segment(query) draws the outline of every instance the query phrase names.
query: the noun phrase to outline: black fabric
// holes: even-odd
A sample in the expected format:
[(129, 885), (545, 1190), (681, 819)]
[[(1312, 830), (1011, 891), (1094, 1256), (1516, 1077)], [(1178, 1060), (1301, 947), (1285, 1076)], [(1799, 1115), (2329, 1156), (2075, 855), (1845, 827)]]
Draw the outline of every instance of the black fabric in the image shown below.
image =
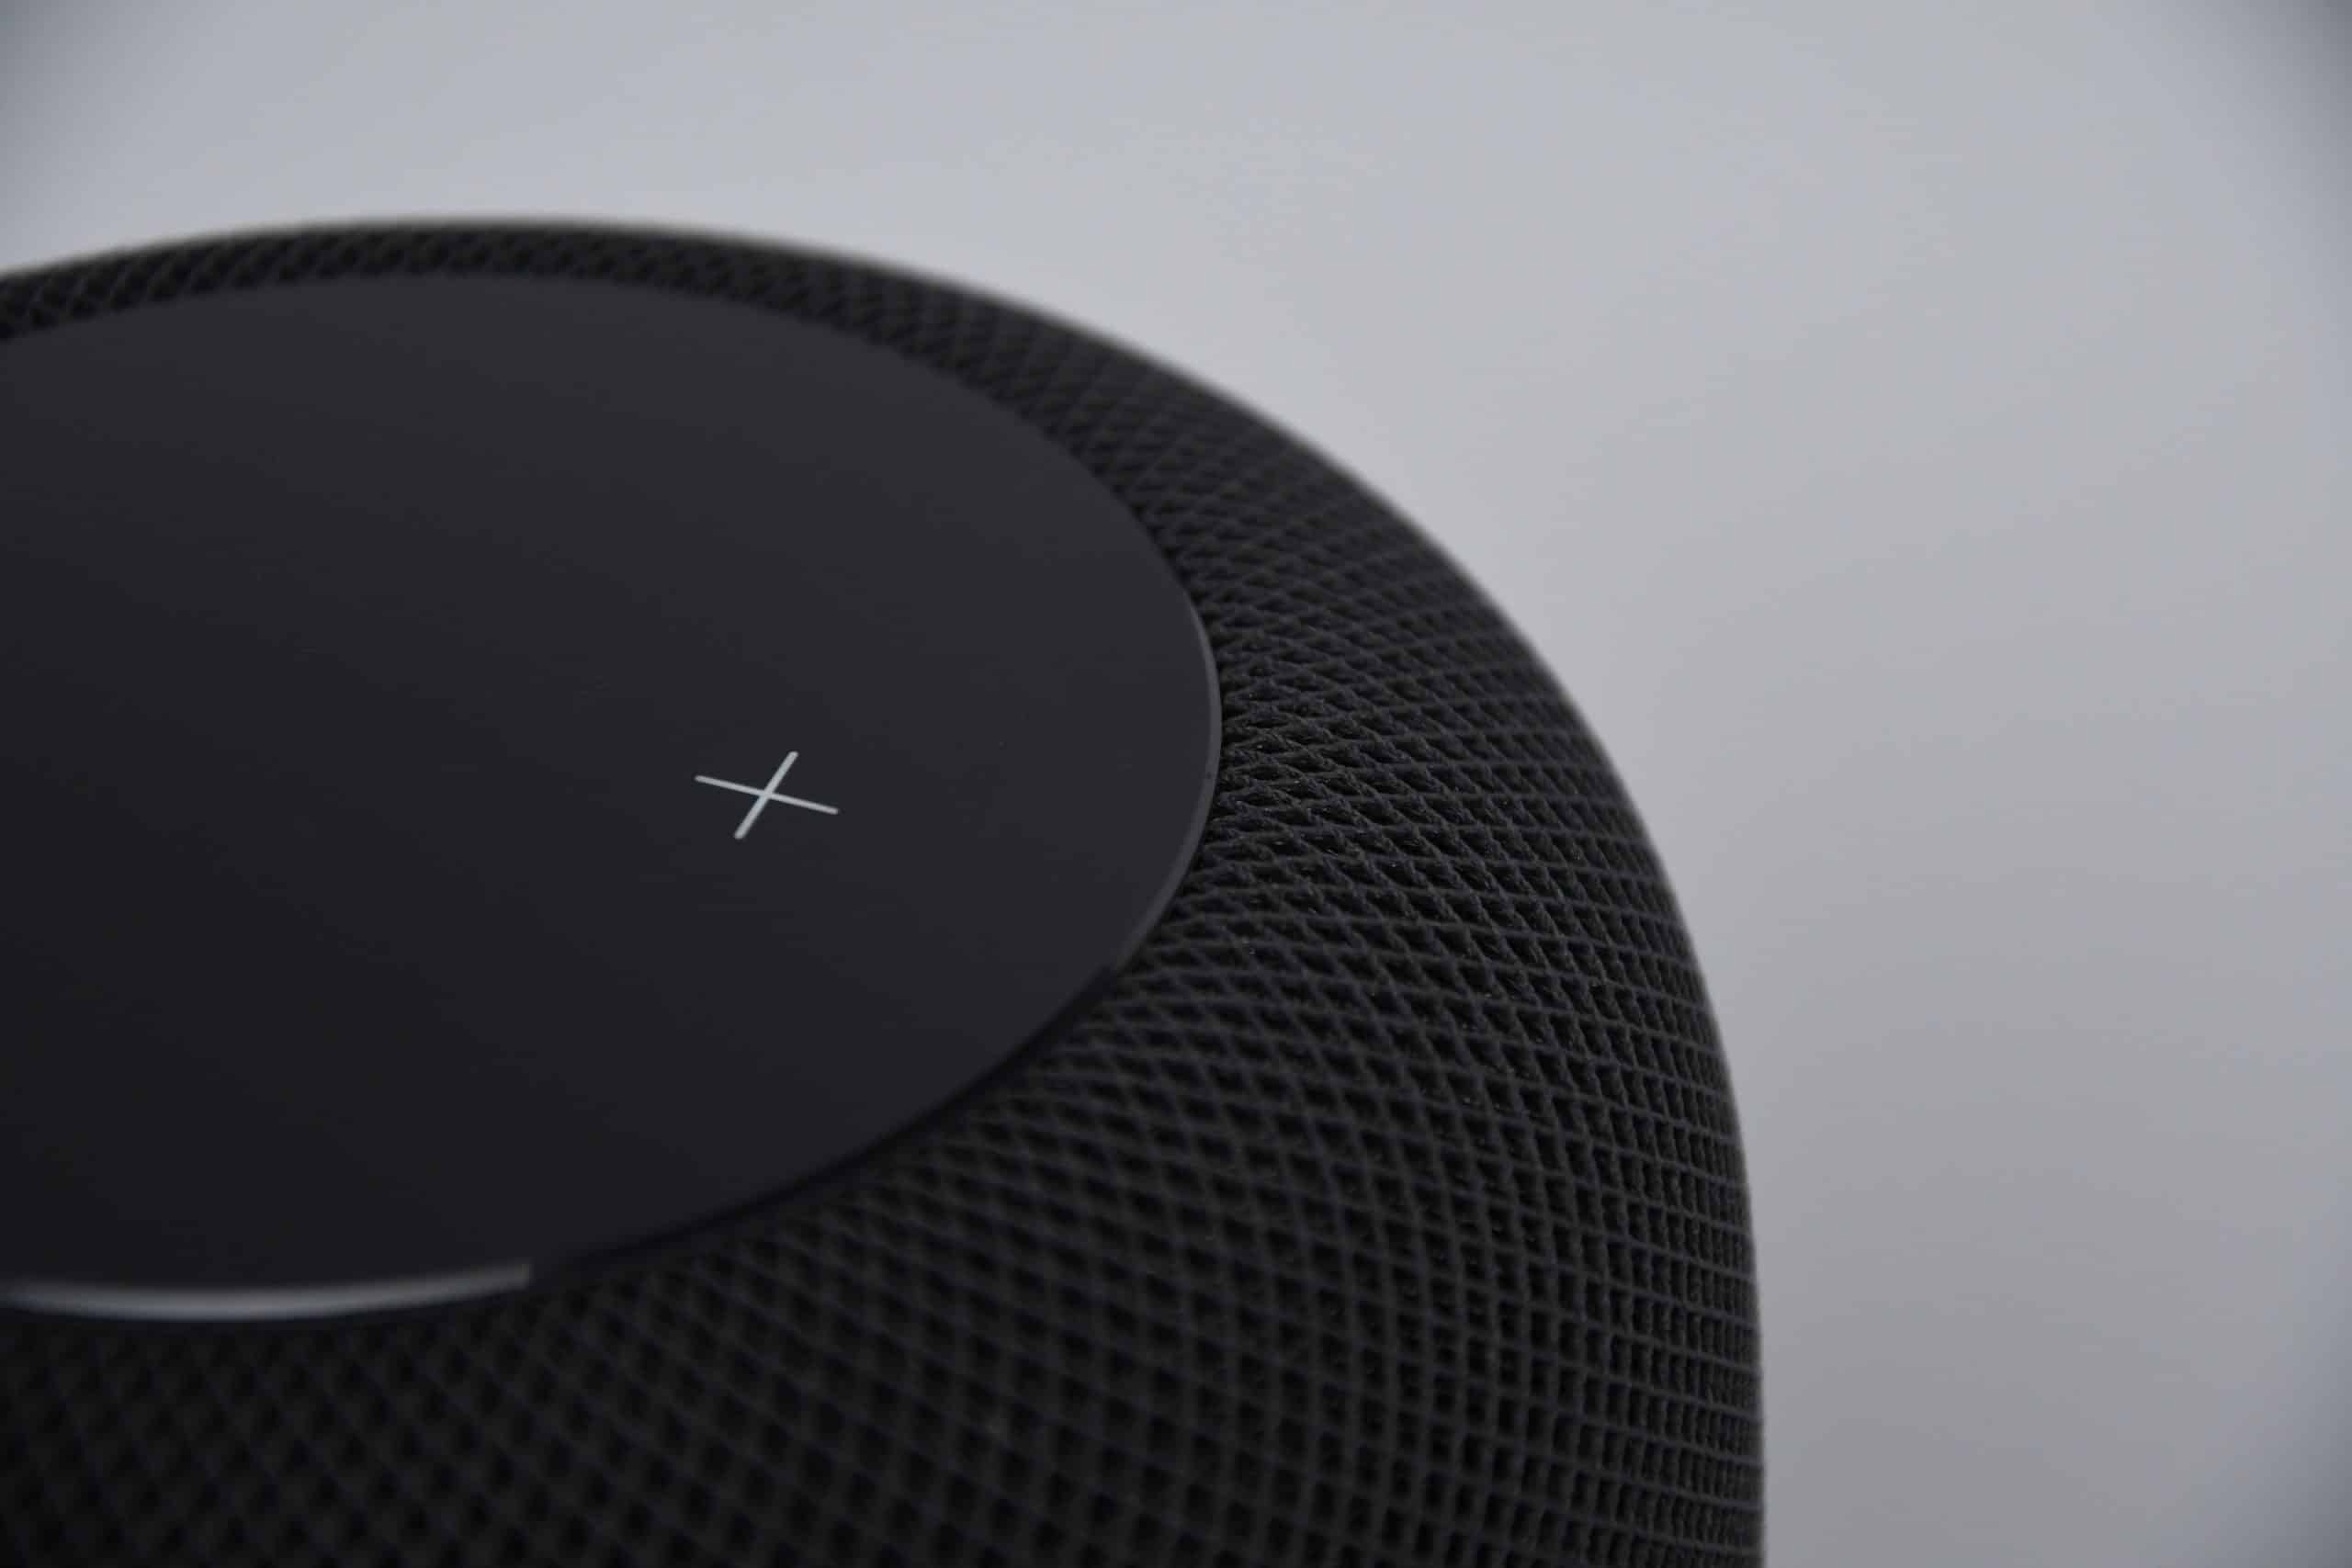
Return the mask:
[(718, 296), (825, 322), (940, 368), (1014, 410), (1089, 466), (1143, 521), (1196, 600), (1223, 682), (1224, 755), (1202, 846), (1163, 922), (1094, 1006), (971, 1098), (842, 1178), (654, 1255), (513, 1297), (373, 1322), (232, 1328), (98, 1325), (0, 1315), (0, 1561), (24, 1564), (1159, 1564), (1730, 1565), (1761, 1558), (1761, 1446), (1753, 1265), (1735, 1110), (1701, 979), (1659, 866), (1604, 756), (1554, 684), (1482, 597), (1409, 527), (1343, 475), (1256, 418), (1142, 360), (1032, 315), (864, 265), (727, 241), (571, 227), (445, 226), (272, 233), (107, 257), (0, 281), (0, 339), (191, 293), (368, 273), (491, 273), (598, 277)]

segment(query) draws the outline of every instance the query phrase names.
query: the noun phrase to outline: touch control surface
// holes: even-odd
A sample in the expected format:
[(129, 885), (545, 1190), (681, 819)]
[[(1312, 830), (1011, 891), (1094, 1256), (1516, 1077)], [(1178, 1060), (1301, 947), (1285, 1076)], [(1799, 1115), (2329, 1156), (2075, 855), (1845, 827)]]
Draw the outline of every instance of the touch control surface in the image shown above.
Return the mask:
[(11, 844), (0, 886), (0, 1302), (22, 1310), (201, 1318), (356, 1311), (493, 1290), (772, 1198), (910, 1127), (1048, 1031), (1141, 941), (1193, 851), (1216, 766), (1216, 684), (1190, 602), (1136, 521), (1098, 480), (1042, 435), (939, 373), (786, 314), (613, 284), (440, 277), (351, 280), (180, 300), (0, 344), (0, 818)]

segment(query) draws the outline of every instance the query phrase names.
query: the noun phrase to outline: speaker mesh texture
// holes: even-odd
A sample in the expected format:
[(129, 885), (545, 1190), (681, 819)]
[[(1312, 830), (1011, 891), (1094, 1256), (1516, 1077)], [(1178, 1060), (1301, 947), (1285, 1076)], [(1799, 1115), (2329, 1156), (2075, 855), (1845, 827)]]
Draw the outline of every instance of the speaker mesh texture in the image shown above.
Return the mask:
[(219, 1327), (92, 1325), (0, 1314), (0, 1561), (25, 1565), (1733, 1565), (1760, 1561), (1762, 1519), (1757, 1321), (1743, 1167), (1725, 1066), (1679, 912), (1624, 791), (1566, 698), (1482, 596), (1382, 502), (1289, 437), (1166, 369), (1027, 312), (865, 265), (716, 238), (548, 224), (347, 228), (255, 234), (104, 256), (0, 280), (0, 340), (193, 295), (369, 274), (582, 276), (720, 298), (829, 325), (933, 367), (1019, 414), (1091, 469), (1142, 521), (1198, 605), (1223, 686), (1219, 782), (1193, 865), (1137, 956), (1087, 1011), (952, 1110), (838, 1179), (652, 1255), (511, 1297), (374, 1321)]

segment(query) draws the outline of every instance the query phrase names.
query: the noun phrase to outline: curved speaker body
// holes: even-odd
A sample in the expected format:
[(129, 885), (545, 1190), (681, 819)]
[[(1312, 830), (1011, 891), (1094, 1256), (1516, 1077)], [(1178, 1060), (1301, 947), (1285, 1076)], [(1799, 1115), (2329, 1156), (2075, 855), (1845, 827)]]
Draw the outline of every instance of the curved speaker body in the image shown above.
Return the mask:
[(441, 226), (250, 234), (101, 257), (0, 279), (0, 618), (11, 727), (0, 797), (27, 843), (6, 900), (10, 1047), (0, 1073), (0, 1559), (28, 1564), (1752, 1564), (1761, 1554), (1761, 1461), (1753, 1267), (1736, 1120), (1705, 995), (1667, 883), (1619, 782), (1566, 700), (1484, 597), (1376, 498), (1255, 416), (1136, 356), (1022, 310), (858, 264), (731, 241), (568, 226)]

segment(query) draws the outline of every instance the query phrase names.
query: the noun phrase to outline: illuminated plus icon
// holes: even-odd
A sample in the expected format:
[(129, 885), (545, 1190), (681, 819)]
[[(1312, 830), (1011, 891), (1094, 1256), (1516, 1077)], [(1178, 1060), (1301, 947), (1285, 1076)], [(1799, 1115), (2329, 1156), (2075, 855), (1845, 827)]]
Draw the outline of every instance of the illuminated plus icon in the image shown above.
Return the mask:
[(805, 809), (830, 816), (839, 816), (839, 807), (779, 793), (777, 788), (797, 760), (798, 753), (789, 752), (764, 786), (756, 786), (704, 775), (695, 775), (695, 783), (752, 795), (754, 799), (732, 836), (740, 840), (748, 834), (768, 805), (774, 803)]

